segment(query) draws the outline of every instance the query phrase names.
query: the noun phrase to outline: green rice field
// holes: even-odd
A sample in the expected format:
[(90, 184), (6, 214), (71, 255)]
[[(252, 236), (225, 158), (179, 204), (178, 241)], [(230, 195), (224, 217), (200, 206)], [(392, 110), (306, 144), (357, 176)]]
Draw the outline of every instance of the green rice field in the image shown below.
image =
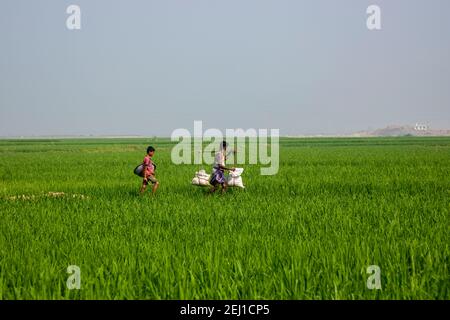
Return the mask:
[[(393, 138), (284, 138), (280, 139), (280, 167), (277, 175), (261, 176), (259, 165), (244, 165), (243, 179), (246, 189), (231, 189), (225, 194), (206, 195), (206, 189), (190, 185), (194, 173), (201, 168), (211, 171), (208, 165), (174, 165), (171, 160), (172, 141), (164, 138), (0, 140), (0, 299), (450, 299), (450, 138), (416, 137)], [(156, 148), (157, 177), (161, 184), (156, 195), (138, 196), (141, 180), (133, 174), (133, 168), (142, 161), (148, 144)], [(367, 267), (376, 264), (381, 270), (381, 290), (369, 289)], [(69, 290), (66, 285), (69, 265), (79, 266), (81, 289)]]

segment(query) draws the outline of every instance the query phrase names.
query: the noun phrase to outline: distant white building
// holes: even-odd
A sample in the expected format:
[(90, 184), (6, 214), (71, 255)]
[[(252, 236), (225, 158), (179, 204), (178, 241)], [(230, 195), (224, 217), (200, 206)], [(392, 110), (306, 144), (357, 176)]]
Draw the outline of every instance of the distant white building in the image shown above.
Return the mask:
[(428, 125), (424, 124), (416, 123), (415, 128), (414, 126), (414, 130), (419, 131), (428, 131), (429, 127)]

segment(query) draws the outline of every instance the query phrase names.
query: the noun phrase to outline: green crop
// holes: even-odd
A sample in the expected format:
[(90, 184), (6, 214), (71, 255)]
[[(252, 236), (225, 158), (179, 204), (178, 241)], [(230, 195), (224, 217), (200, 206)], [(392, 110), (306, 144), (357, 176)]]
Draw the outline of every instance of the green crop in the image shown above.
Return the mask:
[[(449, 249), (450, 205), (450, 138), (404, 138), (374, 139), (280, 139), (280, 169), (276, 176), (262, 176), (257, 165), (244, 165), (243, 179), (246, 189), (231, 189), (224, 195), (207, 195), (206, 190), (189, 184), (196, 170), (202, 168), (212, 171), (208, 165), (173, 165), (169, 156), (173, 143), (165, 139), (0, 140), (0, 299), (450, 299)], [(141, 162), (148, 144), (156, 146), (157, 177), (161, 184), (156, 195), (137, 196), (141, 180), (131, 172)], [(382, 290), (369, 290), (366, 285), (369, 265), (378, 265), (381, 271)], [(80, 266), (81, 273), (81, 290), (69, 290), (66, 285), (68, 265)]]

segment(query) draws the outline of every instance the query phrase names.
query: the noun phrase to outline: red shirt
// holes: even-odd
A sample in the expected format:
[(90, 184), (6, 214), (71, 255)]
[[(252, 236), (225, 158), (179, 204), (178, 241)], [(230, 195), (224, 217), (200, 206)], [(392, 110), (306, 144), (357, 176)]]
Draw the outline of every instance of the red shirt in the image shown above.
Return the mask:
[(145, 175), (154, 175), (154, 166), (150, 156), (148, 155), (147, 154), (144, 158), (143, 164), (145, 168)]

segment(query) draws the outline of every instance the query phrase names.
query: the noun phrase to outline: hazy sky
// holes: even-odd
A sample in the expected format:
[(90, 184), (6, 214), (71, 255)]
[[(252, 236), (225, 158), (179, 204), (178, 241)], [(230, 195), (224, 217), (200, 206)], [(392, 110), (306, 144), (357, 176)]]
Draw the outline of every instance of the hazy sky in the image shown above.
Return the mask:
[[(164, 0), (120, 1), (102, 0), (40, 1), (2, 0), (0, 6), (0, 136), (59, 135), (112, 135), (127, 134), (168, 136), (176, 128), (193, 129), (193, 120), (204, 120), (204, 128), (280, 128), (280, 135), (347, 133), (394, 124), (428, 123), (432, 128), (450, 128), (450, 0), (270, 0)], [(369, 31), (366, 26), (366, 9), (371, 3), (381, 6), (382, 31)], [(66, 28), (67, 8), (71, 3), (81, 6), (81, 30), (70, 31)]]

